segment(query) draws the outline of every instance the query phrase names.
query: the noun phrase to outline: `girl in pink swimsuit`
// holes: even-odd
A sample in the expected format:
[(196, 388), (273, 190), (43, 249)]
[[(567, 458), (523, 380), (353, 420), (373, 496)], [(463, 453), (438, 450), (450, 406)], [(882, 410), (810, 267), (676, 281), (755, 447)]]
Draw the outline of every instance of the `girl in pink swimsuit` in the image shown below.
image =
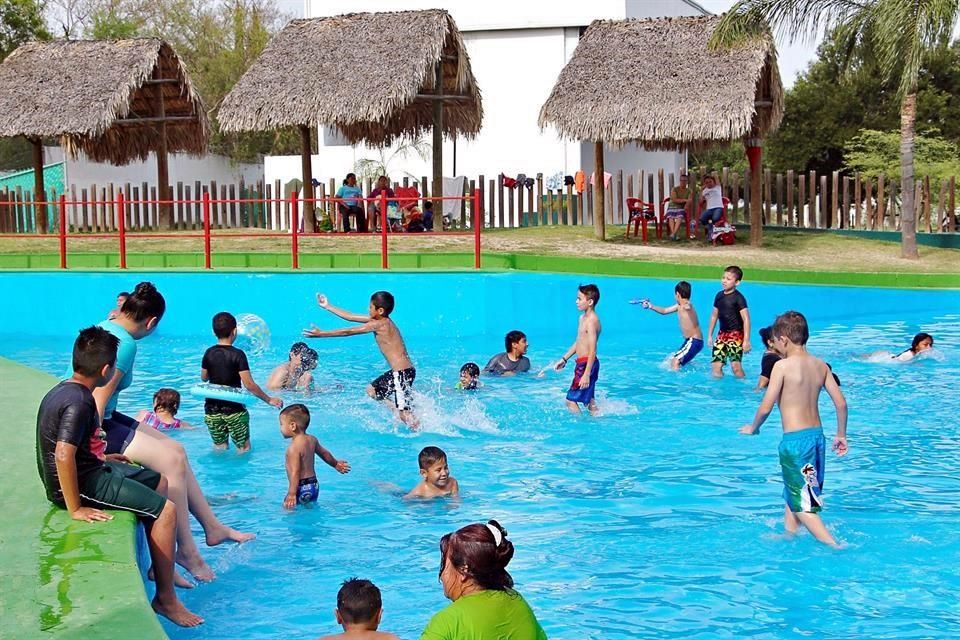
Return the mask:
[(180, 405), (181, 398), (179, 392), (170, 388), (161, 388), (155, 393), (153, 401), (154, 407), (153, 411), (143, 410), (137, 416), (137, 421), (159, 430), (184, 429), (194, 429), (192, 425), (175, 417)]

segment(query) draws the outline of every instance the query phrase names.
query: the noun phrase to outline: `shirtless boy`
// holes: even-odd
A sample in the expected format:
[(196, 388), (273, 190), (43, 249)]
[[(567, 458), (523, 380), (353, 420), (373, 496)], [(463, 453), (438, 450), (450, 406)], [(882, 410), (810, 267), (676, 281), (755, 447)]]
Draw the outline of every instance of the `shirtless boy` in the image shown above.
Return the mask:
[(352, 313), (331, 305), (325, 295), (317, 294), (318, 305), (342, 319), (358, 324), (358, 326), (332, 330), (322, 330), (313, 326), (303, 331), (304, 336), (312, 338), (324, 338), (350, 336), (372, 333), (390, 369), (368, 384), (367, 391), (369, 396), (386, 404), (396, 411), (401, 421), (414, 429), (418, 428), (419, 423), (411, 408), (412, 388), (416, 373), (398, 328), (389, 317), (395, 306), (393, 295), (385, 291), (378, 291), (371, 296), (367, 314)]
[(292, 440), (285, 455), (288, 480), (288, 491), (283, 502), (283, 508), (292, 509), (297, 505), (317, 501), (319, 493), (319, 486), (314, 467), (314, 456), (318, 456), (326, 463), (340, 473), (345, 474), (351, 470), (347, 461), (337, 459), (313, 436), (306, 433), (310, 420), (310, 413), (306, 406), (298, 403), (289, 406), (281, 411), (279, 417), (281, 435)]
[(808, 325), (803, 315), (794, 311), (789, 311), (777, 317), (772, 328), (772, 338), (775, 348), (785, 357), (774, 364), (768, 387), (752, 423), (741, 428), (741, 434), (756, 435), (777, 402), (779, 406), (784, 436), (779, 447), (779, 456), (784, 484), (783, 496), (786, 504), (784, 515), (785, 529), (792, 535), (802, 523), (819, 541), (837, 548), (837, 542), (826, 529), (819, 515), (822, 507), (821, 493), (824, 481), (826, 445), (818, 409), (818, 399), (821, 389), (825, 389), (836, 407), (837, 431), (832, 447), (839, 457), (848, 452), (846, 433), (847, 411), (846, 401), (827, 364), (808, 353), (805, 346), (809, 336)]
[(269, 390), (285, 390), (312, 391), (314, 386), (314, 380), (312, 372), (317, 367), (318, 353), (303, 342), (296, 342), (291, 346), (287, 363), (281, 364), (274, 368), (267, 381), (266, 385)]
[(598, 378), (600, 364), (597, 355), (597, 345), (601, 330), (600, 320), (595, 311), (600, 295), (598, 287), (593, 284), (579, 285), (576, 301), (577, 309), (583, 313), (578, 322), (578, 329), (576, 341), (567, 351), (554, 368), (558, 371), (563, 369), (572, 355), (576, 354), (577, 358), (573, 380), (566, 397), (568, 409), (575, 414), (582, 413), (579, 404), (585, 404), (592, 415), (598, 415), (598, 409), (595, 399), (595, 386)]
[(702, 335), (697, 314), (690, 300), (691, 292), (691, 285), (685, 281), (681, 281), (675, 287), (675, 304), (668, 307), (659, 307), (652, 304), (647, 298), (641, 301), (643, 308), (652, 310), (662, 315), (677, 313), (680, 329), (684, 339), (682, 346), (671, 356), (671, 369), (676, 370), (690, 362), (703, 349), (703, 342)]
[(319, 640), (399, 640), (396, 635), (377, 630), (381, 621), (383, 612), (381, 592), (371, 581), (357, 578), (350, 578), (343, 583), (337, 595), (337, 607), (334, 612), (337, 622), (343, 627), (343, 633), (325, 636)]
[(446, 453), (440, 448), (433, 446), (429, 446), (422, 449), (418, 457), (421, 479), (417, 486), (408, 493), (405, 497), (431, 498), (445, 496), (456, 496), (460, 490), (457, 480), (450, 475)]

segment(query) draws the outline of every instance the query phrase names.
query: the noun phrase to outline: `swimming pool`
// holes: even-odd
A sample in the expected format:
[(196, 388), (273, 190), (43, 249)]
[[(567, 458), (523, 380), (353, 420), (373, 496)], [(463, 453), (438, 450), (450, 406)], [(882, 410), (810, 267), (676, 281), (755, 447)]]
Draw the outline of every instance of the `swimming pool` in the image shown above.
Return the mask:
[[(518, 551), (509, 569), (551, 638), (724, 637), (948, 637), (960, 634), (957, 516), (960, 509), (960, 437), (955, 416), (960, 412), (960, 293), (751, 284), (749, 271), (742, 287), (757, 327), (790, 306), (806, 313), (812, 327), (811, 351), (828, 359), (841, 378), (850, 406), (850, 454), (842, 460), (828, 454), (825, 522), (849, 548), (839, 553), (824, 549), (808, 535), (783, 540), (776, 414), (756, 439), (735, 433), (752, 416), (760, 397), (753, 390), (761, 352), (746, 357), (747, 381), (710, 379), (705, 353), (679, 375), (663, 370), (662, 358), (679, 345), (675, 322), (626, 303), (643, 295), (665, 305), (672, 297), (673, 281), (601, 278), (601, 419), (569, 417), (561, 401), (569, 373), (493, 381), (469, 397), (452, 390), (460, 364), (500, 352), (504, 333), (516, 327), (528, 333), (534, 370), (560, 355), (574, 338), (576, 285), (583, 277), (540, 274), (341, 274), (333, 275), (145, 274), (4, 274), (7, 305), (0, 312), (0, 354), (60, 375), (76, 329), (105, 317), (117, 291), (151, 278), (167, 298), (169, 311), (155, 335), (141, 342), (135, 384), (122, 395), (120, 408), (135, 412), (160, 385), (187, 388), (195, 381), (213, 313), (224, 309), (261, 315), (274, 332), (271, 352), (250, 362), (260, 382), (310, 321), (328, 329), (341, 323), (315, 306), (313, 292), (324, 291), (336, 305), (362, 310), (372, 290), (385, 288), (397, 295), (396, 319), (417, 365), (425, 432), (414, 435), (390, 423), (382, 409), (364, 398), (362, 386), (385, 368), (370, 337), (320, 341), (319, 384), (341, 383), (344, 390), (309, 398), (313, 434), (354, 469), (345, 477), (320, 464), (321, 498), (315, 507), (284, 513), (283, 442), (274, 409), (253, 405), (253, 455), (214, 454), (204, 429), (180, 434), (200, 480), (223, 521), (258, 532), (255, 543), (205, 551), (220, 578), (181, 597), (208, 622), (195, 632), (166, 627), (172, 638), (306, 638), (334, 632), (333, 608), (339, 582), (354, 574), (374, 580), (384, 592), (384, 630), (415, 639), (431, 615), (446, 604), (437, 580), (439, 536), (470, 522), (496, 518), (508, 529)], [(459, 502), (405, 503), (396, 495), (417, 480), (416, 453), (428, 443), (445, 448), (464, 495)], [(863, 362), (854, 356), (874, 350), (902, 348), (921, 329), (933, 334), (941, 357), (899, 366)], [(719, 282), (694, 282), (693, 300), (704, 324)], [(202, 402), (185, 395), (181, 416), (200, 423)], [(821, 405), (827, 432), (832, 434), (834, 414), (828, 400)]]

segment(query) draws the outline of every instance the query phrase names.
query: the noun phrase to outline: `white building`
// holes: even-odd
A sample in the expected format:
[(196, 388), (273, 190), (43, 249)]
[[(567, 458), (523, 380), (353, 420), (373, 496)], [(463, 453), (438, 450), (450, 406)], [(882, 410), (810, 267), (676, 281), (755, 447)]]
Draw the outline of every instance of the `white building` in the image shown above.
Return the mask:
[[(709, 13), (692, 0), (593, 0), (587, 3), (550, 0), (511, 1), (507, 0), (352, 0), (344, 4), (323, 0), (304, 0), (306, 18), (326, 17), (349, 12), (371, 12), (441, 8), (450, 12), (462, 33), (482, 97), (484, 114), (482, 129), (475, 140), (445, 140), (443, 155), (444, 174), (492, 178), (503, 172), (508, 176), (562, 173), (569, 176), (581, 169), (589, 174), (593, 169), (593, 142), (563, 142), (552, 129), (541, 131), (537, 123), (539, 112), (564, 65), (569, 61), (583, 31), (593, 20), (701, 15)], [(359, 159), (380, 158), (380, 150), (349, 145), (332, 131), (321, 129), (318, 136), (319, 154), (313, 158), (314, 176), (319, 179), (341, 178), (354, 169)], [(606, 170), (679, 172), (687, 160), (682, 152), (650, 152), (632, 145), (619, 149), (608, 149), (605, 158)], [(392, 178), (430, 176), (432, 161), (411, 154), (393, 159), (387, 166)], [(266, 181), (286, 181), (300, 176), (300, 156), (266, 157), (264, 170)], [(610, 86), (611, 99), (615, 99), (618, 86)]]

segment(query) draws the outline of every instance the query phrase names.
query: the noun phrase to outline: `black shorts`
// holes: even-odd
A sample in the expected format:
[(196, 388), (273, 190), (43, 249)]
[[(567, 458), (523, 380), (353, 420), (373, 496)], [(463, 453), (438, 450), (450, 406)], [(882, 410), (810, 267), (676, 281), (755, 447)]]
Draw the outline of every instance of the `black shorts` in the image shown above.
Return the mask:
[(389, 399), (393, 400), (397, 409), (402, 411), (411, 409), (412, 397), (412, 387), (416, 374), (415, 368), (411, 367), (403, 370), (389, 370), (371, 382), (377, 400), (384, 400)]
[(107, 444), (106, 453), (123, 453), (132, 440), (135, 431), (139, 425), (137, 421), (130, 417), (117, 411), (113, 411), (111, 417), (103, 420), (102, 427), (106, 434)]
[(148, 469), (117, 462), (106, 462), (103, 467), (86, 476), (80, 485), (81, 502), (86, 506), (103, 509), (115, 509), (129, 511), (141, 518), (147, 517), (158, 518), (166, 503), (166, 499), (155, 491), (160, 481), (161, 475)]

